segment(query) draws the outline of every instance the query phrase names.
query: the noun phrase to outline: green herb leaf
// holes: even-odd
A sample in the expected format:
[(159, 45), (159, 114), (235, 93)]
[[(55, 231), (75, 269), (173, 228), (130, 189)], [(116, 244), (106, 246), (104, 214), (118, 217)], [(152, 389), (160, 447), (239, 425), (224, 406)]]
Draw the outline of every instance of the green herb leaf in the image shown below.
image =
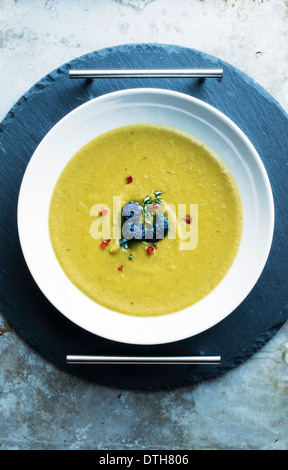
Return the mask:
[(143, 202), (144, 204), (148, 204), (151, 203), (152, 199), (151, 196), (148, 196), (144, 198)]
[(129, 257), (129, 260), (133, 260), (134, 258), (133, 259), (133, 254), (131, 253)]

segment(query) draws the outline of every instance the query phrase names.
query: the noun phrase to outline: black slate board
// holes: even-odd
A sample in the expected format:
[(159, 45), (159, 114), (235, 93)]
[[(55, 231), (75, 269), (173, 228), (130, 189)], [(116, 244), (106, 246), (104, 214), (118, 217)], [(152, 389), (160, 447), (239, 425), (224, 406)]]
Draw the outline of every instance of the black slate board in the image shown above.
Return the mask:
[[(274, 335), (287, 319), (287, 231), (288, 219), (285, 213), (288, 201), (287, 183), (288, 171), (287, 145), (288, 117), (278, 103), (262, 88), (245, 74), (219, 59), (198, 51), (178, 46), (151, 44), (134, 44), (114, 47), (96, 51), (75, 59), (53, 71), (33, 86), (14, 106), (6, 116), (0, 127), (1, 170), (0, 175), (0, 249), (1, 259), (0, 282), (0, 308), (7, 320), (20, 336), (38, 352), (57, 366), (96, 383), (125, 389), (148, 390), (166, 390), (202, 381), (216, 376), (236, 366), (258, 350)], [(171, 344), (156, 346), (135, 346), (116, 343), (91, 334), (73, 324), (59, 313), (44, 297), (35, 284), (25, 264), (19, 244), (16, 214), (19, 189), (25, 169), (35, 149), (47, 132), (68, 112), (94, 97), (117, 90), (137, 87), (150, 87), (176, 90), (196, 97), (214, 106), (231, 118), (244, 132), (255, 146), (263, 161), (271, 181), (275, 205), (275, 232), (270, 256), (260, 279), (246, 300), (227, 318), (209, 330), (189, 339)], [(103, 79), (91, 82), (84, 80), (69, 80), (68, 73), (69, 68), (186, 68), (223, 67), (224, 75), (221, 83), (215, 79), (207, 79), (203, 82), (197, 79)], [(161, 355), (222, 355), (221, 365), (112, 366), (66, 365), (66, 354)]]

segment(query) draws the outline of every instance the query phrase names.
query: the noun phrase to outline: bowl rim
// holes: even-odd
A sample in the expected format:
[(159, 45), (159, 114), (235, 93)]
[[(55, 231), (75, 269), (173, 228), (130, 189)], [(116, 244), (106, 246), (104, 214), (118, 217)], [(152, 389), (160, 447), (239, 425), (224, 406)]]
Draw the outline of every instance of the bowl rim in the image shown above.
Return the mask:
[[(275, 220), (273, 194), (269, 179), (263, 162), (255, 148), (247, 136), (230, 118), (213, 106), (199, 99), (181, 92), (158, 88), (130, 88), (104, 94), (88, 101), (75, 108), (58, 121), (44, 137), (38, 145), (33, 153), (25, 171), (21, 184), (18, 198), (17, 219), (18, 231), (21, 249), (28, 268), (34, 280), (46, 298), (67, 318), (80, 327), (92, 333), (113, 341), (138, 345), (154, 345), (173, 342), (185, 339), (200, 333), (214, 326), (232, 313), (244, 300), (253, 288), (259, 279), (267, 261), (271, 248), (273, 237)], [(123, 322), (129, 325), (129, 320), (133, 322), (137, 331), (141, 331), (144, 326), (149, 323), (149, 327), (155, 327), (161, 334), (148, 338), (146, 334), (145, 340), (135, 337), (134, 333), (118, 334), (119, 332), (108, 333), (104, 328), (98, 332), (93, 328), (89, 328), (80, 321), (76, 320), (63, 311), (51, 296), (47, 294), (45, 287), (39, 281), (37, 274), (31, 265), (23, 231), (23, 220), (21, 212), (23, 205), (23, 193), (25, 186), (27, 171), (31, 164), (38, 155), (39, 147), (43, 141), (46, 141), (59, 127), (65, 123), (76, 114), (88, 107), (100, 104), (105, 101), (133, 95), (137, 96), (140, 92), (141, 95), (164, 95), (181, 99), (187, 102), (194, 103), (211, 112), (216, 118), (225, 122), (233, 132), (237, 134), (250, 151), (253, 156), (261, 175), (265, 188), (268, 202), (267, 209), (269, 216), (269, 224), (267, 228), (266, 239), (266, 249), (258, 266), (257, 273), (247, 291), (243, 291), (242, 296), (238, 297), (230, 311), (226, 311), (221, 315), (217, 314), (217, 321), (211, 321), (203, 327), (195, 328), (192, 334), (189, 332), (163, 334), (159, 331), (163, 326), (163, 322), (169, 323), (169, 317), (181, 317), (181, 313), (192, 307), (170, 314), (164, 315), (157, 317), (137, 317), (111, 311), (100, 306), (105, 310), (125, 318)]]

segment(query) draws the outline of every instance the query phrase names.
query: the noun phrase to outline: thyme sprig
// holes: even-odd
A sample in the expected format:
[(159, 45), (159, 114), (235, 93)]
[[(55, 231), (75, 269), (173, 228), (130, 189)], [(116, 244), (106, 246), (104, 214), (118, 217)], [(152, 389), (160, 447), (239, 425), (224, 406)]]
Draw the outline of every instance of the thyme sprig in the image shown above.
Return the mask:
[(157, 190), (159, 191), (154, 191), (154, 200), (153, 197), (150, 195), (145, 197), (143, 200), (144, 214), (145, 218), (152, 218), (153, 216), (153, 212), (149, 211), (149, 206), (153, 204), (157, 204), (161, 205), (162, 203), (162, 198), (161, 194), (162, 194), (166, 191), (161, 191)]

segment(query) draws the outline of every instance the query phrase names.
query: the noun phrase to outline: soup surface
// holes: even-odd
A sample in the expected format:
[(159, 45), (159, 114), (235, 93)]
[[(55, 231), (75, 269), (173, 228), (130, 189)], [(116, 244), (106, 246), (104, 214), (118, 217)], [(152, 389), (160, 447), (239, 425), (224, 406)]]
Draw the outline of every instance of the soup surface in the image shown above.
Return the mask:
[[(185, 308), (197, 302), (211, 292), (226, 275), (236, 256), (240, 243), (242, 231), (242, 212), (240, 195), (231, 173), (222, 160), (205, 144), (187, 133), (169, 127), (150, 124), (136, 124), (115, 129), (96, 138), (83, 147), (68, 163), (57, 181), (51, 200), (49, 219), (50, 237), (55, 254), (67, 277), (84, 293), (96, 302), (108, 308), (128, 315), (149, 316), (168, 314)], [(146, 227), (143, 214), (149, 214), (148, 222), (155, 221), (155, 215), (163, 210), (169, 226), (168, 233), (158, 241), (147, 239), (123, 240), (122, 226), (126, 219), (121, 216), (122, 209), (131, 201), (138, 203), (144, 210), (139, 220)]]

